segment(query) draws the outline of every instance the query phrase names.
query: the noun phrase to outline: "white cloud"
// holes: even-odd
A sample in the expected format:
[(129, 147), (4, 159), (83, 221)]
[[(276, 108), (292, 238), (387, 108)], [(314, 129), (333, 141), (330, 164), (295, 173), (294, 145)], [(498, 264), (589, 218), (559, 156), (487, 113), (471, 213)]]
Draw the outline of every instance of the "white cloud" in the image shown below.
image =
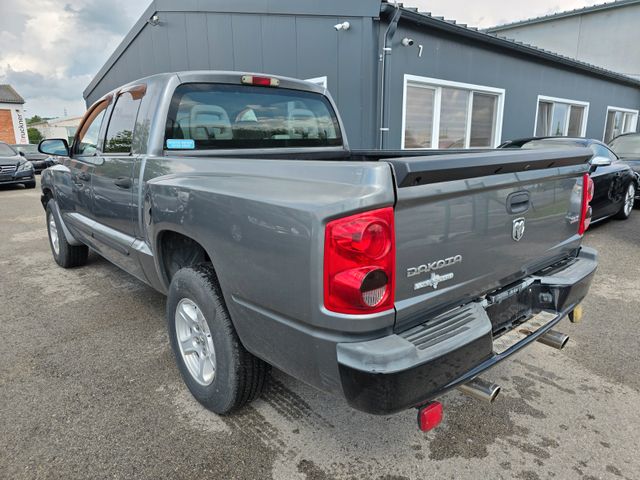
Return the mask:
[(151, 0), (0, 0), (0, 74), (0, 83), (10, 83), (27, 101), (25, 108), (29, 115), (52, 116), (62, 116), (66, 110), (69, 115), (81, 114), (84, 110), (82, 92), (122, 39), (128, 30), (149, 4)]

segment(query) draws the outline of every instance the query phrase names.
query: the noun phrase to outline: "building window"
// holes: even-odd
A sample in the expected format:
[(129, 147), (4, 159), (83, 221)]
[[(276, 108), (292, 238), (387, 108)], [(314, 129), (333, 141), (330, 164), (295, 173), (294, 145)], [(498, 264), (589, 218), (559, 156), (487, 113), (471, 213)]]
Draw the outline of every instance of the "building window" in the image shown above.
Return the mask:
[(585, 102), (541, 96), (538, 96), (538, 102), (536, 124), (534, 135), (539, 137), (550, 136), (560, 136), (583, 137), (586, 133), (586, 129), (589, 103)]
[(466, 84), (410, 75), (405, 75), (404, 88), (402, 143), (402, 149), (495, 148), (501, 141), (502, 119), (505, 93), (503, 89)]
[(605, 127), (604, 142), (607, 143), (617, 136), (622, 134), (636, 131), (637, 127), (639, 111), (635, 110), (615, 107), (608, 107)]

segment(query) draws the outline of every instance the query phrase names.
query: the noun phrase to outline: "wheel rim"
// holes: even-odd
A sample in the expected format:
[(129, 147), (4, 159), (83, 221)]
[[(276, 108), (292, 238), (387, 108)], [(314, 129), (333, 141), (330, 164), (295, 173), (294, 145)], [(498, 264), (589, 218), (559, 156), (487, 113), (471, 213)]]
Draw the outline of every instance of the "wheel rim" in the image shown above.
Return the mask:
[(216, 370), (216, 356), (211, 334), (207, 321), (196, 303), (189, 299), (185, 298), (178, 303), (175, 313), (175, 324), (177, 341), (182, 359), (193, 379), (204, 387), (209, 385), (214, 381)]
[(52, 214), (49, 214), (48, 220), (48, 224), (49, 234), (54, 252), (56, 256), (59, 255), (59, 237), (55, 220)]
[(635, 200), (635, 188), (633, 184), (630, 184), (628, 188), (627, 194), (625, 200), (624, 210), (625, 216), (629, 216), (633, 208), (633, 207)]

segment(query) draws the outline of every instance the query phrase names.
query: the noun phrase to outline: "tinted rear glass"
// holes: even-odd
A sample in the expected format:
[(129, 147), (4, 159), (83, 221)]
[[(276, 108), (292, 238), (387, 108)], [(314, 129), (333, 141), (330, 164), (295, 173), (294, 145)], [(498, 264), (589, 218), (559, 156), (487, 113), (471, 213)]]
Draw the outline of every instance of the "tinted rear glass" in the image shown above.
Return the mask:
[(238, 85), (208, 84), (186, 84), (177, 88), (171, 104), (166, 127), (165, 147), (169, 149), (229, 149), (341, 146), (342, 142), (339, 126), (333, 109), (324, 95), (296, 90)]
[(2, 143), (0, 143), (0, 157), (11, 157), (16, 155), (17, 154), (9, 145)]

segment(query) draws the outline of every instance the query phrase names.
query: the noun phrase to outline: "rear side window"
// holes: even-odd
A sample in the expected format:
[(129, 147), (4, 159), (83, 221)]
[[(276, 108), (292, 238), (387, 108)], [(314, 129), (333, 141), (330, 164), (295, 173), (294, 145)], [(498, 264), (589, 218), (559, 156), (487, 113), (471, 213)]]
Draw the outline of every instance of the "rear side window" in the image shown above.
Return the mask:
[(166, 127), (165, 145), (167, 149), (208, 149), (310, 147), (337, 146), (343, 145), (337, 118), (331, 105), (324, 96), (316, 93), (285, 89), (239, 85), (213, 84), (185, 84), (176, 89), (171, 104)]
[(126, 92), (119, 95), (110, 118), (105, 139), (104, 149), (104, 153), (130, 153), (132, 144), (133, 133), (141, 98), (139, 95), (133, 95), (132, 92)]

